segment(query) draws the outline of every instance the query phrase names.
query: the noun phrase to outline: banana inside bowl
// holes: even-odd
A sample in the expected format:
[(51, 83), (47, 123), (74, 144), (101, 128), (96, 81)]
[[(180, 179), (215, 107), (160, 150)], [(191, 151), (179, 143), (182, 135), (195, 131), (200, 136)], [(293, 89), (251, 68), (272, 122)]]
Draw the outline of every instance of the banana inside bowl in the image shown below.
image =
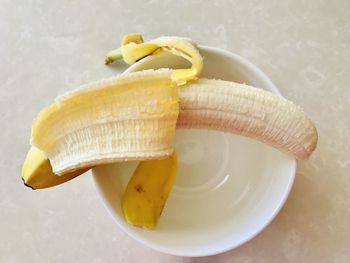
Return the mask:
[[(134, 162), (107, 165), (94, 168), (93, 173), (94, 180), (103, 202), (119, 226), (133, 238), (153, 249), (170, 254), (182, 256), (202, 256), (216, 254), (236, 247), (247, 241), (256, 235), (272, 220), (284, 203), (288, 195), (295, 176), (296, 162), (294, 158), (256, 140), (223, 132), (194, 129), (182, 129), (176, 131), (174, 143), (179, 162), (178, 173), (174, 187), (167, 202), (156, 230), (150, 231), (130, 226), (125, 221), (120, 204), (122, 197), (130, 178), (138, 163)], [(234, 54), (214, 48), (206, 47), (200, 47), (200, 52), (204, 58), (204, 66), (200, 78), (212, 78), (249, 84), (278, 95), (278, 90), (265, 74), (248, 61)], [(127, 73), (146, 69), (171, 68), (183, 68), (191, 66), (186, 60), (168, 53), (159, 53), (141, 60), (128, 69)]]
[[(244, 59), (230, 53), (207, 47), (199, 48), (191, 39), (177, 37), (161, 37), (147, 42), (138, 34), (129, 34), (122, 39), (121, 47), (108, 53), (105, 59), (106, 64), (122, 59), (132, 65), (124, 74), (85, 85), (60, 96), (50, 105), (40, 111), (32, 125), (31, 148), (23, 165), (22, 176), (24, 183), (34, 189), (50, 187), (64, 183), (92, 168), (98, 187), (119, 224), (135, 238), (158, 250), (177, 255), (191, 255), (214, 254), (236, 246), (250, 238), (264, 227), (274, 216), (287, 196), (295, 171), (294, 159), (307, 160), (317, 145), (317, 132), (313, 123), (299, 106), (276, 94), (277, 89), (263, 73)], [(124, 223), (145, 228), (155, 228), (164, 209), (164, 216), (155, 232), (150, 233), (129, 229)], [(169, 208), (165, 205), (170, 193)], [(118, 220), (122, 214), (126, 221)], [(136, 161), (141, 161), (135, 170)], [(203, 65), (203, 54), (206, 61)]]

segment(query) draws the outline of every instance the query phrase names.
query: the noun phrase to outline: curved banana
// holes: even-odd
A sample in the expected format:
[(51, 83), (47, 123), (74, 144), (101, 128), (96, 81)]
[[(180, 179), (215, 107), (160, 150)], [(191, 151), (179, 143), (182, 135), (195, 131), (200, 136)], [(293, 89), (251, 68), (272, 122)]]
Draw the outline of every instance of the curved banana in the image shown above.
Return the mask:
[[(176, 126), (180, 128), (203, 128), (220, 130), (248, 136), (269, 144), (299, 159), (307, 159), (316, 147), (317, 141), (317, 133), (316, 128), (300, 107), (285, 99), (263, 90), (245, 85), (226, 81), (202, 79), (179, 88), (171, 87), (171, 70), (151, 70), (121, 76), (102, 82), (93, 84), (65, 95), (41, 112), (33, 124), (32, 133), (32, 144), (45, 152), (53, 167), (53, 172), (60, 175), (79, 169), (116, 161), (153, 159), (165, 157), (173, 151), (172, 142)], [(180, 114), (178, 119), (178, 100), (180, 100)]]
[[(30, 149), (23, 167), (22, 176), (25, 183), (34, 188), (43, 188), (59, 184), (71, 179), (96, 165), (119, 161), (159, 159), (170, 155), (173, 151), (172, 141), (174, 136), (175, 128), (204, 128), (230, 132), (254, 138), (271, 145), (299, 159), (307, 159), (315, 149), (317, 142), (317, 131), (312, 122), (299, 107), (283, 98), (273, 95), (266, 91), (245, 85), (226, 81), (201, 79), (180, 87), (175, 86), (197, 78), (202, 68), (202, 59), (194, 44), (186, 38), (163, 37), (152, 41), (151, 45), (185, 57), (192, 62), (192, 68), (184, 70), (151, 70), (127, 74), (81, 87), (58, 98), (53, 104), (41, 111), (33, 123), (31, 143), (35, 148)], [(134, 59), (152, 51), (145, 49), (142, 37), (137, 34), (130, 34), (123, 39), (122, 46), (130, 48), (130, 54), (124, 50), (127, 58)]]

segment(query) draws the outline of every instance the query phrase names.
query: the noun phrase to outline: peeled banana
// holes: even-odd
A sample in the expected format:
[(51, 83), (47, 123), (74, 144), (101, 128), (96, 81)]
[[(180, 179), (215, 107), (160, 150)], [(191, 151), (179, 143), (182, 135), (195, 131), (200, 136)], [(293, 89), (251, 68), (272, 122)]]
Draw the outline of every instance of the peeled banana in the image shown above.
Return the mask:
[[(179, 88), (171, 87), (170, 71), (159, 70), (130, 74), (83, 88), (63, 96), (52, 105), (42, 111), (34, 122), (32, 132), (32, 144), (43, 150), (53, 166), (53, 173), (62, 175), (74, 170), (111, 162), (129, 160), (145, 160), (165, 157), (173, 151), (172, 142), (175, 128), (200, 128), (220, 130), (254, 138), (271, 145), (299, 159), (307, 159), (316, 147), (317, 141), (317, 132), (314, 125), (301, 108), (283, 98), (250, 86), (227, 81), (202, 79)], [(39, 156), (34, 158), (30, 152), (27, 158), (34, 160)], [(178, 118), (178, 99), (180, 103), (180, 113)], [(24, 174), (30, 173), (24, 165)]]
[(164, 159), (158, 160), (144, 161), (139, 164), (130, 180), (122, 197), (122, 209), (126, 220), (129, 224), (150, 229), (155, 228), (176, 178), (178, 165), (176, 153), (174, 152), (172, 155)]
[[(199, 128), (212, 129), (235, 133), (254, 138), (271, 145), (299, 159), (307, 159), (316, 147), (317, 141), (317, 131), (312, 122), (300, 108), (291, 102), (262, 90), (245, 85), (226, 81), (202, 79), (196, 80), (202, 69), (203, 61), (194, 43), (187, 39), (174, 37), (163, 37), (144, 43), (141, 35), (132, 34), (125, 37), (122, 42), (122, 47), (129, 46), (131, 53), (119, 54), (125, 59), (131, 59), (132, 53), (137, 57), (153, 54), (143, 44), (155, 45), (160, 52), (169, 51), (185, 57), (193, 63), (191, 68), (184, 71), (164, 69), (131, 73), (87, 85), (59, 97), (53, 104), (41, 111), (33, 123), (31, 143), (35, 148), (28, 153), (22, 172), (25, 182), (35, 188), (48, 187), (68, 180), (75, 177), (69, 173), (84, 170), (96, 165), (119, 161), (159, 159), (170, 155), (173, 151), (172, 142), (176, 128)], [(56, 175), (64, 176), (59, 181)], [(40, 182), (40, 187), (34, 182)]]

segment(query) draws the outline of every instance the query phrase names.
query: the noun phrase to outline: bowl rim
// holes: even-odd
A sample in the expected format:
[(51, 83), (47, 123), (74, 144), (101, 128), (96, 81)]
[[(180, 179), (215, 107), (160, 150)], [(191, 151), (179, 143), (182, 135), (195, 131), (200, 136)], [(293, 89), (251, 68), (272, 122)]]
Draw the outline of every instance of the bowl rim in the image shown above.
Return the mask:
[[(188, 251), (182, 251), (178, 249), (173, 249), (157, 244), (139, 236), (132, 231), (130, 226), (125, 223), (120, 217), (116, 216), (113, 209), (105, 197), (102, 188), (97, 181), (94, 169), (92, 169), (93, 181), (101, 201), (110, 215), (117, 224), (126, 234), (147, 247), (163, 253), (176, 256), (191, 257), (199, 257), (216, 255), (237, 248), (251, 240), (263, 231), (274, 219), (280, 211), (285, 203), (289, 195), (295, 179), (297, 164), (295, 158), (291, 164), (290, 171), (291, 173), (288, 179), (287, 186), (282, 197), (267, 220), (261, 224), (250, 234), (249, 234), (239, 242), (233, 243), (229, 243), (225, 246), (221, 246), (220, 249), (215, 249), (198, 252), (198, 250), (192, 253)], [(238, 62), (248, 68), (261, 79), (272, 92), (281, 96), (281, 93), (269, 77), (260, 69), (250, 61), (236, 54), (226, 50), (214, 47), (199, 45), (200, 50), (227, 57)], [(135, 67), (152, 58), (150, 57), (146, 57), (126, 69), (123, 73), (132, 72)]]

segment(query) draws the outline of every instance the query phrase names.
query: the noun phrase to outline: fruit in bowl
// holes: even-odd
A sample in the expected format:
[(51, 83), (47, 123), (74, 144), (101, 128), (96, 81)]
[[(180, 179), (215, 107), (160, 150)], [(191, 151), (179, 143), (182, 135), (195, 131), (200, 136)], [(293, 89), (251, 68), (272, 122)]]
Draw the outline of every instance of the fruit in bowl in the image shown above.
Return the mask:
[[(164, 37), (144, 43), (139, 34), (124, 37), (121, 48), (108, 53), (106, 60), (108, 64), (120, 58), (133, 65), (123, 75), (84, 86), (60, 97), (53, 104), (41, 111), (33, 124), (31, 144), (42, 154), (33, 158), (30, 151), (23, 167), (23, 178), (26, 184), (36, 188), (48, 187), (70, 179), (92, 167), (96, 183), (107, 205), (121, 227), (138, 240), (158, 250), (177, 255), (193, 255), (214, 254), (239, 245), (257, 233), (274, 217), (287, 195), (294, 178), (295, 162), (293, 158), (307, 159), (316, 147), (317, 135), (315, 127), (300, 107), (272, 92), (276, 91), (274, 86), (263, 73), (240, 57), (211, 48), (197, 46), (191, 40), (175, 37)], [(173, 192), (171, 191), (176, 175), (177, 159), (170, 157), (176, 148), (179, 161), (179, 173)], [(156, 231), (148, 231), (127, 225), (124, 216), (130, 224), (150, 228), (156, 227)], [(236, 135), (241, 135), (261, 141), (262, 143)], [(287, 154), (277, 151), (265, 144), (272, 146)], [(135, 171), (136, 163), (130, 161), (141, 161)], [(242, 83), (247, 83), (261, 87), (257, 88)], [(47, 170), (41, 169), (43, 162)], [(33, 184), (40, 180), (40, 186)]]

